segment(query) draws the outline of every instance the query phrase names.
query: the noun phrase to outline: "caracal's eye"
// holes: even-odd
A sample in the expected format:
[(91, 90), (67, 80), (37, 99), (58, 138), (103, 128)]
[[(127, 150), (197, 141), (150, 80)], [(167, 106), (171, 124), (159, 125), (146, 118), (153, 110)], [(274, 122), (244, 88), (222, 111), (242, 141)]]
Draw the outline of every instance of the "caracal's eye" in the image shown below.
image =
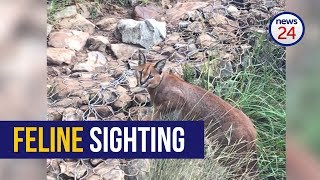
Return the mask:
[(149, 79), (152, 79), (154, 76), (150, 74), (149, 75)]

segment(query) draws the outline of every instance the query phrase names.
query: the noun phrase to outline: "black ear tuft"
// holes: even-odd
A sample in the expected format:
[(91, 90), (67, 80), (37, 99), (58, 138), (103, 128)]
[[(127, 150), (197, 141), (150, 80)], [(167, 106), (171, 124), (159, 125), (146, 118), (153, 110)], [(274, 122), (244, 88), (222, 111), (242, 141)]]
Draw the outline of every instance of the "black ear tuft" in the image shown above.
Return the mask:
[(146, 63), (146, 57), (142, 51), (140, 49), (139, 51), (139, 60), (138, 65), (142, 65)]
[(157, 72), (161, 74), (166, 62), (166, 59), (165, 59), (158, 61), (154, 66), (154, 67), (157, 71)]

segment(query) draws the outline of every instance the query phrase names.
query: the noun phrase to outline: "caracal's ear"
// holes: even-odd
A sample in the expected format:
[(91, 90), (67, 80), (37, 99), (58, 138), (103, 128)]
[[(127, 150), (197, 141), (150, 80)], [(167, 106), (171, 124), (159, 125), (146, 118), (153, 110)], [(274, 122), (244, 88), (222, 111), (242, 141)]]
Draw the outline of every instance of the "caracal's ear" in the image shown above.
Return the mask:
[(164, 59), (159, 61), (154, 65), (154, 69), (155, 68), (157, 72), (161, 74), (166, 62), (166, 59)]
[(139, 60), (138, 65), (142, 65), (146, 63), (146, 57), (142, 51), (140, 49), (139, 51)]

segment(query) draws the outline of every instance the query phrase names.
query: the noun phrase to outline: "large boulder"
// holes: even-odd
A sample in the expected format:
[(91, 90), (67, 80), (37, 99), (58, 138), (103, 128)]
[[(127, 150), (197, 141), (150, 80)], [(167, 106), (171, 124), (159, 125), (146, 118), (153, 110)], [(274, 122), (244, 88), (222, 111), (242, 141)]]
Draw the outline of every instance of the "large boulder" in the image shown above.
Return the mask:
[(164, 22), (160, 22), (153, 19), (149, 19), (144, 21), (136, 21), (132, 19), (123, 19), (118, 22), (117, 27), (117, 32), (119, 37), (121, 38), (122, 42), (136, 44), (148, 49), (164, 40), (166, 36), (166, 23)]

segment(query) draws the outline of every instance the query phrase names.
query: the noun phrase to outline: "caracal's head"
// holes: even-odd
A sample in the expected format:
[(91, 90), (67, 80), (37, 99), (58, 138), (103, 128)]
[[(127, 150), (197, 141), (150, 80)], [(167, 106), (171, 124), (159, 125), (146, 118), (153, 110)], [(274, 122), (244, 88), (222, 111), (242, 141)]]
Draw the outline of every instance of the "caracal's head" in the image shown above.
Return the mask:
[(136, 75), (137, 81), (139, 86), (146, 88), (156, 88), (160, 83), (162, 79), (162, 71), (165, 65), (166, 61), (165, 59), (163, 60), (161, 60), (154, 64), (148, 63), (146, 62), (146, 58), (144, 54), (140, 51), (139, 52), (139, 62), (137, 67), (136, 68)]

